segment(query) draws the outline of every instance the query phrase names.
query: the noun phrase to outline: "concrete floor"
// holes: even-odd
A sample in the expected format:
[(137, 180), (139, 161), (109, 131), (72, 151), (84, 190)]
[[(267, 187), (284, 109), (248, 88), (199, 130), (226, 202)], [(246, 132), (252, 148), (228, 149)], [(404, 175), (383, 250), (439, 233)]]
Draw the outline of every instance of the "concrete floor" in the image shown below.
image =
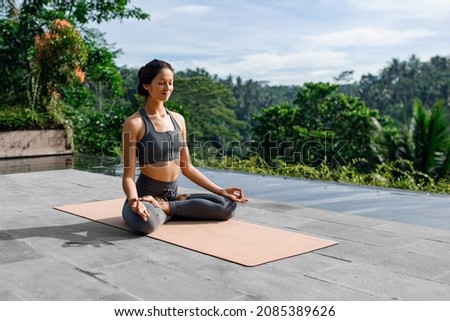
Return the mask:
[[(450, 300), (450, 232), (444, 222), (441, 228), (425, 226), (427, 221), (433, 221), (433, 210), (440, 214), (434, 216), (445, 222), (450, 196), (428, 196), (426, 203), (416, 202), (419, 194), (380, 189), (371, 189), (300, 180), (277, 180), (250, 175), (209, 172), (211, 178), (222, 185), (232, 178), (245, 187), (252, 202), (238, 207), (237, 218), (274, 227), (287, 228), (302, 233), (338, 241), (339, 245), (251, 268), (245, 267), (169, 244), (57, 211), (54, 206), (122, 197), (121, 178), (71, 169), (0, 175), (0, 291), (0, 300), (263, 300)], [(184, 192), (192, 191), (193, 186), (181, 179)]]

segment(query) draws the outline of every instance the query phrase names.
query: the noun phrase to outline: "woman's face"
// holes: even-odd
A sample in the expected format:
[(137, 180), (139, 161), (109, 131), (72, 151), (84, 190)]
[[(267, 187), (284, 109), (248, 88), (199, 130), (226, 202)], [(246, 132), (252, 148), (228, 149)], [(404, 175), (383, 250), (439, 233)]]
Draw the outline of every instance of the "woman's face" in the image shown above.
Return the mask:
[(167, 101), (169, 98), (174, 88), (174, 84), (173, 73), (170, 69), (164, 67), (157, 75), (148, 86), (149, 93), (152, 98), (162, 101)]

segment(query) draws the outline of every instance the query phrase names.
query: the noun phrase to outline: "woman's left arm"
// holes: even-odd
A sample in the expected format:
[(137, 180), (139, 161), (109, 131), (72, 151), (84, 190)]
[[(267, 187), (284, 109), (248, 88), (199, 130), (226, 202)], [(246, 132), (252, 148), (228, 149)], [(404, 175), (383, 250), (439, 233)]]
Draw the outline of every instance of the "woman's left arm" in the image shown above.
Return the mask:
[(249, 200), (245, 198), (241, 188), (235, 187), (222, 188), (214, 183), (210, 180), (193, 165), (190, 158), (189, 150), (187, 145), (186, 132), (186, 128), (184, 118), (180, 115), (177, 114), (177, 119), (181, 125), (183, 139), (184, 141), (184, 145), (180, 152), (180, 167), (183, 174), (186, 177), (194, 183), (211, 192), (231, 199), (235, 201), (241, 203), (245, 203)]

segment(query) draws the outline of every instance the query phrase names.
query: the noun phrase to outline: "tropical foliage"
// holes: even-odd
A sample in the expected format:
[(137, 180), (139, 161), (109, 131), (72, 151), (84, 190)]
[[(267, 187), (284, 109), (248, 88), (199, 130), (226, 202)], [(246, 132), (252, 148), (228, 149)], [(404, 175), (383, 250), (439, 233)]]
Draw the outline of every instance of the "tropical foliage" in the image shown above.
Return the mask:
[(372, 148), (373, 140), (374, 120), (381, 121), (381, 117), (376, 110), (369, 109), (357, 98), (336, 93), (338, 86), (326, 83), (307, 83), (299, 89), (297, 97), (292, 105), (286, 104), (273, 106), (261, 110), (259, 114), (255, 115), (256, 124), (253, 128), (254, 135), (263, 141), (264, 159), (270, 161), (277, 157), (281, 157), (289, 163), (300, 163), (310, 166), (318, 166), (323, 163), (331, 167), (343, 166), (359, 158), (365, 158), (371, 167), (375, 165), (377, 160)]
[[(353, 71), (345, 71), (335, 78), (336, 83), (307, 83), (297, 86), (274, 86), (262, 81), (247, 80), (231, 75), (223, 79), (200, 68), (175, 72), (175, 90), (167, 106), (185, 116), (189, 134), (188, 141), (195, 162), (207, 166), (316, 179), (329, 179), (343, 182), (443, 192), (449, 193), (450, 169), (450, 58), (437, 56), (424, 63), (413, 55), (407, 62), (394, 59), (377, 75), (368, 74), (352, 83)], [(113, 60), (121, 53), (106, 42), (103, 33), (86, 27), (88, 22), (101, 22), (116, 19), (147, 19), (149, 15), (129, 5), (130, 1), (54, 1), (46, 0), (22, 1), (19, 7), (12, 1), (3, 1), (0, 10), (0, 87), (0, 130), (63, 126), (73, 132), (77, 151), (86, 154), (117, 156), (120, 146), (120, 131), (125, 118), (143, 105), (142, 99), (136, 95), (137, 70), (130, 68), (118, 68)]]
[(350, 90), (346, 85), (347, 90), (357, 93), (358, 97), (365, 102), (368, 107), (378, 109), (381, 114), (390, 116), (399, 123), (405, 123), (412, 117), (414, 100), (419, 99), (426, 108), (430, 108), (436, 101), (441, 100), (445, 101), (444, 108), (448, 113), (450, 110), (450, 57), (446, 57), (436, 56), (431, 58), (429, 62), (421, 62), (418, 57), (412, 55), (409, 60), (405, 61), (394, 59), (377, 75), (368, 74), (363, 76), (360, 81), (352, 85)]
[[(28, 122), (28, 128), (64, 125), (69, 130), (73, 131), (77, 149), (91, 153), (103, 153), (105, 142), (119, 139), (118, 129), (130, 104), (121, 97), (123, 91), (122, 78), (114, 60), (119, 52), (106, 43), (101, 32), (85, 27), (88, 22), (102, 22), (114, 19), (146, 19), (150, 16), (139, 8), (129, 7), (129, 0), (109, 1), (76, 1), (24, 0), (18, 7), (14, 1), (6, 1), (0, 9), (0, 62), (2, 69), (0, 76), (0, 112), (10, 115), (11, 110), (18, 109), (23, 110)], [(24, 128), (16, 118), (8, 116), (8, 122), (12, 128)], [(44, 118), (43, 112), (50, 116)]]
[(450, 164), (450, 136), (449, 119), (445, 113), (444, 108), (444, 103), (442, 100), (438, 101), (432, 106), (431, 111), (426, 109), (420, 100), (416, 99), (413, 106), (413, 116), (408, 123), (395, 130), (390, 127), (384, 127), (378, 126), (378, 136), (381, 141), (381, 146), (385, 147), (383, 162), (390, 162), (400, 160), (406, 160), (410, 162), (415, 169), (432, 177), (438, 180), (449, 176), (450, 172), (449, 168)]

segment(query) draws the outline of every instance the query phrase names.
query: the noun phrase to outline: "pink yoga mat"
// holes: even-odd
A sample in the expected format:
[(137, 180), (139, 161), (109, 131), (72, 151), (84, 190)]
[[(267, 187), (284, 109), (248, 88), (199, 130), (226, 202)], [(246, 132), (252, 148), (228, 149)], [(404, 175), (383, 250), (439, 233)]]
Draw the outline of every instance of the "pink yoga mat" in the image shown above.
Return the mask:
[[(192, 250), (246, 266), (254, 266), (294, 256), (338, 244), (337, 242), (281, 229), (246, 222), (236, 219), (225, 221), (194, 221), (176, 220), (170, 221), (162, 226), (156, 231), (147, 235), (148, 237), (160, 240)], [(77, 204), (58, 206), (55, 209), (119, 228), (131, 231), (122, 219), (121, 214), (124, 198), (116, 199)]]

